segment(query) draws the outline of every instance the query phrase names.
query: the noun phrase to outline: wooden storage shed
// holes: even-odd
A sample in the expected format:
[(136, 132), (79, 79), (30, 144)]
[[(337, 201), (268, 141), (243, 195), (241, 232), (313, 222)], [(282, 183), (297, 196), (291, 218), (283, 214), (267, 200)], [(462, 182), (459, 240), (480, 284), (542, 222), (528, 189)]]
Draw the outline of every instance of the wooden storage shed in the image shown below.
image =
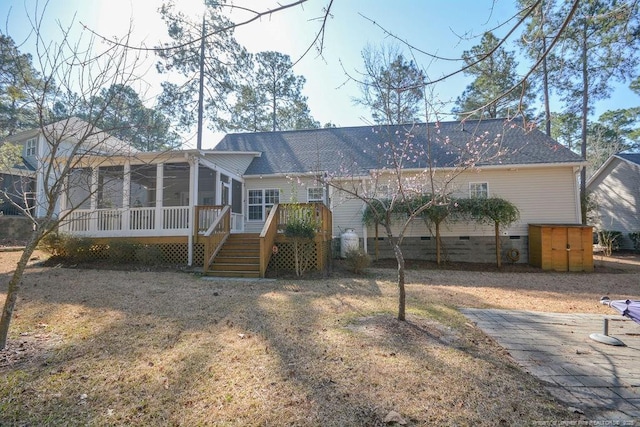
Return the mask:
[(544, 270), (567, 271), (594, 271), (593, 254), (593, 244), (592, 227), (574, 224), (529, 224), (529, 263)]

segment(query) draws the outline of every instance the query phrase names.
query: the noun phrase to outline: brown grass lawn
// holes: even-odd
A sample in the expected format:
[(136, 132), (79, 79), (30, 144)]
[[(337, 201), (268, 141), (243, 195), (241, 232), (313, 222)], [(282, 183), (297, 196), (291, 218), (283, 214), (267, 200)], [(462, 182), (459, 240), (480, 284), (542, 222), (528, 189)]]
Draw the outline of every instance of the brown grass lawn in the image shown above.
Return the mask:
[[(68, 425), (381, 426), (389, 413), (395, 411), (410, 425), (458, 425), (463, 426), (530, 425), (538, 421), (578, 421), (581, 417), (551, 398), (539, 381), (518, 369), (501, 348), (466, 321), (456, 308), (461, 306), (611, 314), (610, 309), (597, 304), (600, 296), (640, 299), (640, 265), (637, 256), (616, 260), (598, 259), (596, 274), (546, 273), (523, 267), (501, 272), (455, 269), (416, 268), (408, 271), (408, 322), (396, 321), (397, 293), (394, 269), (371, 269), (362, 278), (338, 271), (327, 279), (259, 281), (209, 280), (188, 273), (121, 271), (44, 267), (34, 261), (24, 278), (7, 348), (0, 353), (0, 425)], [(19, 253), (0, 253), (0, 303), (4, 302), (7, 281)]]

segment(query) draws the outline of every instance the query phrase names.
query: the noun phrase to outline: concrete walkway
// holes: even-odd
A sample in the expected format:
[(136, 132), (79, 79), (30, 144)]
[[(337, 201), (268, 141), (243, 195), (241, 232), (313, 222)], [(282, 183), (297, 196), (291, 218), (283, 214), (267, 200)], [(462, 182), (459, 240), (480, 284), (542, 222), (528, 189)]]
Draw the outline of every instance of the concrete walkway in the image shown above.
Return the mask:
[[(567, 314), (489, 309), (475, 309), (465, 308), (460, 311), (484, 332), (496, 340), (523, 369), (546, 383), (548, 390), (559, 400), (585, 415), (586, 421), (619, 422), (611, 425), (640, 426), (640, 325), (619, 315), (613, 310), (611, 316), (584, 314)], [(591, 333), (603, 333), (604, 317), (611, 319), (609, 323), (609, 335), (617, 338), (626, 343), (624, 347), (606, 345), (588, 338)]]

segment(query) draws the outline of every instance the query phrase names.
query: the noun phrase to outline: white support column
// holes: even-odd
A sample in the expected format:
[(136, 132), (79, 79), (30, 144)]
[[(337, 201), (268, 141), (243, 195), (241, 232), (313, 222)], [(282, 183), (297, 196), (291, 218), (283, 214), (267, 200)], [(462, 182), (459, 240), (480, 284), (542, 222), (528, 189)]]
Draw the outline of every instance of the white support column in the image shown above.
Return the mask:
[(164, 164), (160, 163), (156, 165), (156, 184), (155, 219), (155, 228), (156, 232), (162, 231), (163, 227), (163, 193), (164, 185), (163, 181), (164, 175)]
[(68, 206), (69, 188), (69, 184), (70, 176), (73, 170), (71, 170), (69, 174), (62, 179), (64, 180), (63, 189), (61, 195), (59, 198), (60, 213), (62, 213), (66, 211)]
[(94, 213), (90, 218), (90, 224), (89, 226), (91, 231), (98, 231), (98, 220), (97, 216), (98, 200), (98, 192), (99, 170), (98, 166), (91, 169), (91, 177), (90, 210)]
[(95, 211), (98, 207), (98, 188), (99, 168), (95, 167), (91, 169), (90, 201), (90, 210)]
[(193, 243), (194, 245), (193, 237), (196, 229), (195, 220), (195, 206), (197, 205), (198, 197), (198, 187), (199, 165), (198, 157), (192, 157), (189, 159), (190, 171), (190, 185), (189, 208), (189, 223), (188, 246), (188, 264), (190, 267), (193, 263)]
[(123, 196), (122, 204), (123, 208), (122, 217), (122, 231), (130, 231), (130, 214), (129, 210), (130, 206), (130, 192), (131, 194), (130, 186), (131, 182), (130, 167), (130, 160), (126, 159), (123, 168), (123, 191), (122, 198)]

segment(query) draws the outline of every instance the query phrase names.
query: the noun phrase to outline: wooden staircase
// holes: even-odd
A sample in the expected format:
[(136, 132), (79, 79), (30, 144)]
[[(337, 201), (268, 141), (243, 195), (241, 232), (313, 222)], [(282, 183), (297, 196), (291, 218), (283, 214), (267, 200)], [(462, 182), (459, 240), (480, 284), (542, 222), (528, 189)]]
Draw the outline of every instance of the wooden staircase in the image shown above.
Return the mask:
[(205, 274), (209, 276), (224, 277), (260, 278), (260, 238), (259, 234), (240, 233), (238, 234), (230, 234)]

